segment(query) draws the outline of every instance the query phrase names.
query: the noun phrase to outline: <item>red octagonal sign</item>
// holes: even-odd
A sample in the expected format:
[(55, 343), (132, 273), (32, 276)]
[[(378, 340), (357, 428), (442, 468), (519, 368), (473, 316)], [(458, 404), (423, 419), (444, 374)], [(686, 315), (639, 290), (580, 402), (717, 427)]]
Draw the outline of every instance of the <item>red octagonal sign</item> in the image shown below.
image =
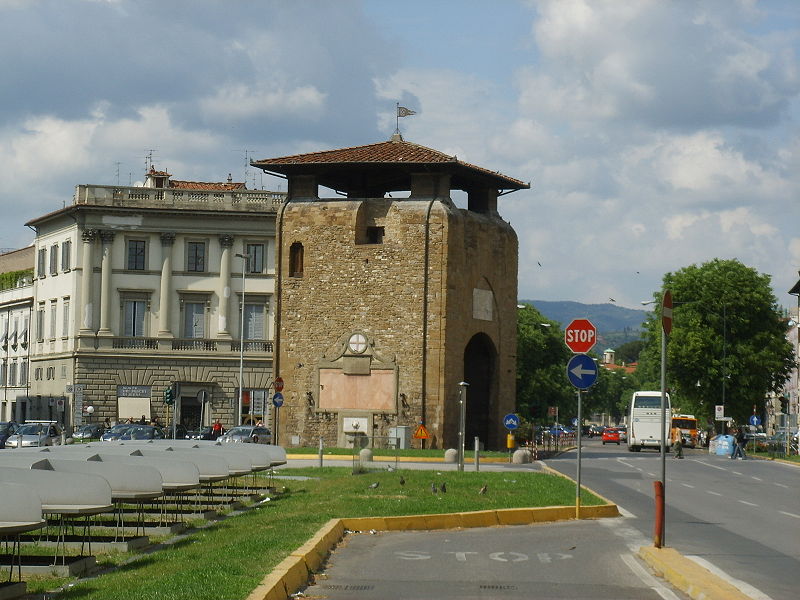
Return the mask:
[(575, 319), (569, 324), (565, 330), (565, 343), (573, 353), (586, 353), (596, 344), (596, 327), (587, 319)]

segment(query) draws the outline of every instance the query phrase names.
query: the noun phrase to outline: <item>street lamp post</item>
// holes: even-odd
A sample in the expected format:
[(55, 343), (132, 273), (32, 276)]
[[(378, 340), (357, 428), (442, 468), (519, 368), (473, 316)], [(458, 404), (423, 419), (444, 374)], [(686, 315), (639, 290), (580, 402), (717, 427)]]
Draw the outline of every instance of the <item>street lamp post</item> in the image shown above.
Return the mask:
[(466, 408), (465, 403), (466, 389), (470, 384), (462, 380), (459, 384), (459, 406), (460, 410), (459, 425), (458, 465), (458, 471), (464, 471), (464, 458), (465, 436), (465, 420)]
[(238, 412), (236, 420), (237, 425), (242, 425), (243, 395), (243, 364), (244, 342), (245, 296), (246, 280), (245, 278), (247, 263), (250, 254), (236, 253), (236, 257), (242, 258), (242, 281), (241, 304), (240, 340), (239, 361), (239, 382), (238, 405)]

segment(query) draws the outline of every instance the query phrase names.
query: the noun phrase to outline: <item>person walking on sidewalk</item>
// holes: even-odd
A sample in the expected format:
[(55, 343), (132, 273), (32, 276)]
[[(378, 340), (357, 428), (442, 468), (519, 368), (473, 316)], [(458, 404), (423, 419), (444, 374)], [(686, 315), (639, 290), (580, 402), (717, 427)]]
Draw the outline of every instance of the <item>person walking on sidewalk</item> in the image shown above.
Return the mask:
[(746, 440), (743, 428), (739, 427), (735, 434), (734, 444), (734, 448), (730, 458), (744, 460), (746, 457), (744, 451), (744, 447)]

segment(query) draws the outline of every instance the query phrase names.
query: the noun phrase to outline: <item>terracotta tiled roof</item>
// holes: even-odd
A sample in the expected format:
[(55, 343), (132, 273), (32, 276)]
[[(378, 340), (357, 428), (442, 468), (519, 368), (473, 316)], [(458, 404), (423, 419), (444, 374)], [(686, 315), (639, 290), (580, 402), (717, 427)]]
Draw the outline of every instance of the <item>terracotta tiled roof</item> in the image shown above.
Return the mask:
[(286, 174), (305, 172), (313, 172), (315, 167), (323, 168), (327, 174), (331, 172), (330, 167), (336, 165), (343, 168), (356, 166), (369, 167), (389, 167), (430, 166), (439, 165), (446, 170), (491, 180), (501, 189), (528, 189), (529, 185), (519, 180), (461, 161), (455, 156), (451, 156), (433, 149), (403, 140), (396, 135), (392, 140), (368, 145), (258, 160), (251, 163), (255, 167)]
[(195, 182), (187, 181), (169, 180), (170, 188), (177, 189), (216, 191), (230, 191), (246, 189), (246, 184), (243, 182)]

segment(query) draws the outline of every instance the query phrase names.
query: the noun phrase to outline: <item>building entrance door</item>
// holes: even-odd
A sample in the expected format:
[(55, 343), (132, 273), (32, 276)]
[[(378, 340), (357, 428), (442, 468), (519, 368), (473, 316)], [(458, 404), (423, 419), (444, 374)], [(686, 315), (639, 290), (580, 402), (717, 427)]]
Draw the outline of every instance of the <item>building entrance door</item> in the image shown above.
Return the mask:
[(200, 403), (196, 397), (186, 396), (181, 396), (180, 419), (180, 423), (185, 426), (188, 430), (200, 430), (201, 408)]
[(497, 447), (499, 443), (495, 431), (491, 426), (495, 423), (492, 412), (492, 408), (495, 404), (493, 394), (496, 388), (494, 380), (494, 373), (496, 362), (496, 352), (493, 343), (487, 335), (481, 333), (475, 335), (467, 345), (464, 354), (464, 366), (465, 380), (470, 384), (467, 393), (465, 432), (465, 446), (471, 448), (475, 436), (488, 448)]

